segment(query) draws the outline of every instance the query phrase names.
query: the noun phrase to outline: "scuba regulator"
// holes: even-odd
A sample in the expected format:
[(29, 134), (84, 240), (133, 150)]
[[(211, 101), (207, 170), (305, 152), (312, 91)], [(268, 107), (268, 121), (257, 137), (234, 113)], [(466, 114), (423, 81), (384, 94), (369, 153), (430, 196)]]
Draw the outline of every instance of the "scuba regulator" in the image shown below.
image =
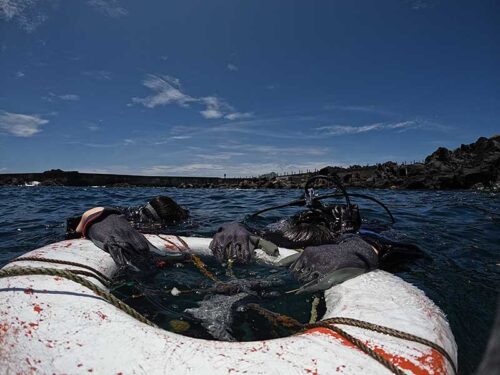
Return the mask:
[[(368, 195), (355, 193), (348, 193), (336, 173), (330, 176), (322, 175), (318, 175), (310, 177), (305, 184), (303, 198), (299, 199), (280, 205), (269, 207), (253, 213), (251, 217), (257, 216), (265, 212), (282, 208), (295, 206), (298, 207), (307, 207), (309, 210), (301, 214), (306, 222), (308, 217), (313, 215), (323, 217), (329, 224), (330, 229), (337, 233), (348, 233), (357, 232), (361, 225), (361, 220), (360, 211), (358, 205), (351, 203), (351, 197), (355, 197), (370, 200), (378, 204), (385, 210), (393, 224), (395, 220), (391, 212), (384, 203)], [(319, 180), (325, 180), (334, 184), (335, 192), (318, 196), (313, 187), (313, 183)], [(343, 198), (345, 199), (345, 204), (338, 204), (324, 205), (320, 201), (327, 198)]]

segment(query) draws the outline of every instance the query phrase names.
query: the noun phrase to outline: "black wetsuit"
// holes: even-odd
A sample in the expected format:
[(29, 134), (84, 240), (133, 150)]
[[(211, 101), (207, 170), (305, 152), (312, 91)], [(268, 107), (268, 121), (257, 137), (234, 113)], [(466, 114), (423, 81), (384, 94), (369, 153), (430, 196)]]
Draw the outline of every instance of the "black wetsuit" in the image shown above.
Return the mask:
[[(144, 233), (160, 233), (165, 229), (166, 225), (162, 223), (157, 219), (151, 216), (147, 210), (142, 206), (139, 207), (107, 207), (106, 210), (112, 210), (116, 214), (122, 215), (134, 229)], [(75, 232), (79, 222), (81, 221), (82, 215), (66, 218), (66, 232), (65, 237), (68, 239), (78, 238), (80, 234)]]
[(293, 262), (290, 266), (291, 273), (300, 281), (305, 284), (298, 290), (301, 292), (311, 292), (325, 289), (359, 275), (378, 268), (379, 263), (378, 259), (378, 255), (374, 248), (357, 234), (342, 234), (336, 243), (313, 246), (306, 247), (302, 253), (295, 259), (292, 258)]
[(160, 261), (175, 260), (181, 260), (185, 257), (179, 253), (168, 254), (159, 250), (146, 239), (143, 235), (133, 228), (125, 216), (121, 214), (120, 210), (112, 208), (104, 208), (104, 210), (91, 215), (87, 219), (83, 224), (83, 229), (82, 233), (83, 237), (89, 238), (96, 246), (109, 253), (117, 265), (130, 268), (136, 271), (149, 269)]
[[(355, 233), (347, 233), (332, 235), (331, 239), (310, 239), (302, 241), (294, 241), (289, 239), (280, 231), (266, 229), (258, 231), (258, 235), (275, 244), (278, 246), (293, 249), (303, 249), (312, 246), (318, 246), (330, 244), (335, 245), (339, 252), (338, 258), (345, 256), (356, 264), (358, 253), (362, 254), (368, 251), (368, 254), (374, 253), (372, 246), (378, 251), (378, 260), (377, 264), (370, 264), (374, 268), (380, 267), (383, 269), (391, 270), (392, 268), (410, 260), (424, 257), (424, 254), (420, 248), (413, 244), (393, 241), (382, 235), (372, 230), (362, 229)], [(350, 240), (346, 241), (349, 237)]]

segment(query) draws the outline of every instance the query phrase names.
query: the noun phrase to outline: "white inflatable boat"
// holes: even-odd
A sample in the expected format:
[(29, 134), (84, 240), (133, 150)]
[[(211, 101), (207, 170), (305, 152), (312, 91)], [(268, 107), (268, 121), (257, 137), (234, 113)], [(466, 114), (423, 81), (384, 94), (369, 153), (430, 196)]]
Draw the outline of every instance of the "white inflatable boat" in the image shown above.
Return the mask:
[[(389, 374), (393, 372), (371, 356), (362, 351), (344, 336), (328, 328), (314, 328), (294, 336), (266, 341), (244, 342), (223, 342), (190, 338), (142, 323), (100, 297), (88, 288), (63, 277), (42, 275), (0, 277), (0, 374), (279, 374)], [(399, 278), (383, 271), (372, 271), (333, 287), (325, 292), (327, 311), (323, 319), (338, 317), (355, 319), (400, 331), (428, 340), (443, 349), (448, 355), (426, 345), (368, 329), (342, 324), (335, 324), (405, 374), (453, 374), (457, 361), (457, 346), (444, 314), (423, 292)], [(86, 271), (87, 275), (79, 275), (106, 292), (104, 278), (112, 278), (117, 271), (116, 265), (108, 254), (94, 246), (89, 240), (79, 239), (55, 243), (30, 252), (5, 266), (3, 270), (19, 267), (53, 268)], [(147, 235), (155, 246), (202, 255), (211, 255), (207, 247), (211, 239)], [(271, 257), (257, 250), (257, 256), (262, 262), (275, 263), (285, 256), (292, 254), (292, 250), (280, 249), (280, 257)], [(34, 258), (51, 259), (76, 263), (87, 267), (38, 261)]]

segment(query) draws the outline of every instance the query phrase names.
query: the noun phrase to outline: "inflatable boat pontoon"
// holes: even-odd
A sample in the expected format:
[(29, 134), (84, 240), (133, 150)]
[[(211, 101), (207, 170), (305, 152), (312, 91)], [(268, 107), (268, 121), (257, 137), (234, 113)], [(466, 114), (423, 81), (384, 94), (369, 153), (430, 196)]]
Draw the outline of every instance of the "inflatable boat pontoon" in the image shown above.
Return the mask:
[[(249, 342), (226, 342), (195, 339), (144, 324), (111, 304), (83, 285), (59, 276), (41, 275), (3, 276), (0, 280), (0, 374), (271, 374), (391, 374), (390, 370), (362, 351), (339, 333), (323, 327), (314, 328), (297, 335), (273, 340)], [(336, 325), (406, 374), (453, 374), (457, 359), (457, 347), (448, 323), (442, 311), (420, 290), (399, 278), (383, 271), (377, 270), (351, 279), (326, 291), (325, 296), (327, 311), (323, 319), (338, 317), (351, 318), (400, 331), (425, 339), (444, 349), (451, 361), (439, 351), (426, 345), (363, 328), (340, 324)], [(32, 251), (6, 265), (3, 270), (27, 267), (79, 270), (84, 272), (80, 275), (101, 290), (106, 291), (105, 278), (111, 279), (117, 271), (117, 267), (109, 255), (95, 246), (90, 240), (79, 239), (59, 242)], [(210, 239), (147, 235), (148, 239), (157, 247), (203, 255), (211, 255), (208, 246)], [(257, 256), (262, 262), (275, 263), (294, 251), (280, 248), (280, 256), (273, 257), (257, 250)], [(51, 259), (78, 264), (87, 267), (39, 261), (35, 258)]]

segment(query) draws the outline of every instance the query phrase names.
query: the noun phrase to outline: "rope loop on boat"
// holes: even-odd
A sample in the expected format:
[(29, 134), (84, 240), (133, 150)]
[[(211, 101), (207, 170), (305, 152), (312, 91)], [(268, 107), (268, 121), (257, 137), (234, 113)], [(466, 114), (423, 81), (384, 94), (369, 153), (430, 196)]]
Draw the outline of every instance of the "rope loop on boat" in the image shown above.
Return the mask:
[(30, 256), (32, 257), (24, 256), (23, 257), (15, 258), (8, 263), (13, 263), (23, 261), (32, 261), (50, 263), (56, 264), (69, 265), (78, 267), (86, 269), (94, 273), (100, 278), (105, 281), (102, 285), (105, 285), (112, 282), (110, 279), (102, 273), (94, 268), (87, 265), (75, 262), (64, 260), (39, 257)]
[(334, 332), (340, 335), (349, 341), (359, 349), (380, 363), (397, 375), (405, 375), (404, 371), (397, 367), (387, 359), (369, 347), (362, 341), (354, 337), (334, 324), (339, 324), (352, 326), (369, 330), (409, 341), (416, 342), (429, 347), (437, 351), (448, 360), (455, 374), (457, 374), (457, 369), (451, 357), (445, 349), (431, 341), (402, 331), (356, 319), (340, 317), (329, 318), (315, 323), (311, 323), (303, 324), (289, 316), (278, 314), (263, 308), (256, 304), (248, 304), (247, 307), (254, 310), (269, 320), (272, 324), (279, 324), (285, 327), (299, 330), (296, 334), (300, 334), (315, 328), (325, 328)]
[(0, 278), (19, 276), (38, 275), (55, 276), (67, 279), (83, 286), (87, 288), (114, 306), (141, 322), (153, 327), (158, 328), (155, 324), (146, 318), (134, 309), (111, 294), (101, 289), (91, 282), (80, 276), (77, 274), (84, 274), (89, 277), (85, 271), (72, 270), (68, 270), (49, 268), (19, 267), (18, 266), (0, 270)]
[(429, 347), (437, 351), (447, 359), (451, 365), (455, 373), (457, 373), (457, 369), (455, 366), (454, 362), (449, 354), (445, 349), (433, 342), (424, 338), (391, 328), (356, 319), (341, 317), (335, 317), (333, 318), (329, 318), (313, 324), (307, 324), (302, 328), (305, 330), (312, 328), (315, 326), (327, 326), (333, 324), (340, 324), (352, 326), (369, 330), (409, 341), (415, 342)]

